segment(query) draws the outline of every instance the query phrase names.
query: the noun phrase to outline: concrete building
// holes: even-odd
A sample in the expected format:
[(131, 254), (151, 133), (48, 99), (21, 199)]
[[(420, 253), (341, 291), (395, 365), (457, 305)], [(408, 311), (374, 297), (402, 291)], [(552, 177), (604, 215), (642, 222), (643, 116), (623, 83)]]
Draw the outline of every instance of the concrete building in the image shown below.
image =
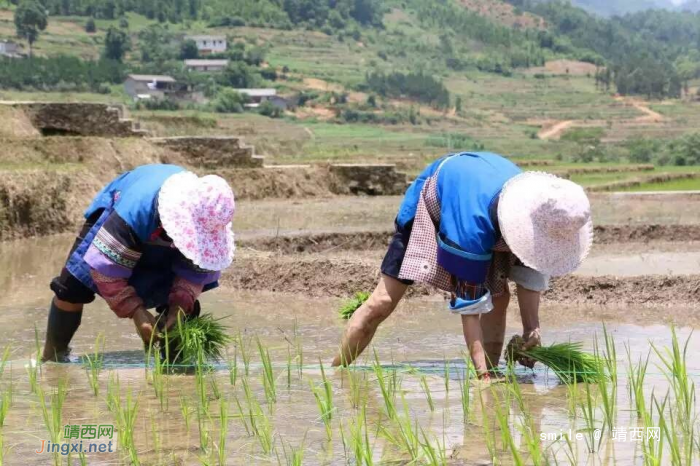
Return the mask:
[(187, 36), (185, 40), (193, 40), (197, 45), (198, 50), (201, 55), (206, 56), (206, 55), (223, 53), (227, 51), (227, 38), (224, 36), (202, 35), (197, 35), (193, 36)]
[(245, 107), (250, 108), (258, 108), (262, 103), (267, 101), (271, 103), (282, 110), (286, 110), (288, 106), (287, 100), (277, 95), (276, 90), (274, 89), (236, 89), (236, 92), (249, 97), (249, 103), (245, 104)]
[(224, 59), (189, 59), (185, 61), (185, 65), (188, 71), (193, 71), (207, 73), (222, 72), (228, 65), (230, 60)]
[(132, 74), (127, 77), (124, 86), (127, 94), (135, 100), (154, 98), (159, 99), (170, 97), (182, 92), (183, 86), (178, 84), (174, 78), (170, 76), (154, 75), (140, 75)]
[(0, 40), (0, 56), (5, 57), (17, 58), (22, 56), (20, 48), (18, 44), (12, 41)]

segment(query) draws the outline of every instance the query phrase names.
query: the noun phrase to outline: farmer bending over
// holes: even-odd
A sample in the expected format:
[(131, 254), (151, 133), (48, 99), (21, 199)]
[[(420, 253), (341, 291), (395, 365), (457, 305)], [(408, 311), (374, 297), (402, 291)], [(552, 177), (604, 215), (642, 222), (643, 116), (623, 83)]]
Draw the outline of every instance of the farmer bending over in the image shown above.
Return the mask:
[(201, 178), (176, 165), (145, 165), (119, 176), (98, 193), (85, 213), (86, 220), (71, 250), (61, 274), (50, 283), (55, 296), (50, 308), (43, 360), (67, 361), (70, 341), (81, 323), (83, 305), (93, 301), (97, 292), (118, 317), (132, 319), (140, 336), (145, 343), (150, 343), (156, 323), (154, 316), (146, 309), (155, 308), (167, 315), (166, 327), (177, 323), (178, 309), (182, 309), (186, 315), (196, 315), (199, 311), (198, 297), (201, 293), (218, 286), (219, 273), (232, 263), (234, 248), (232, 222), (235, 206), (233, 193), (227, 182), (218, 176), (210, 175)]
[(583, 188), (573, 183), (545, 173), (523, 172), (509, 160), (491, 153), (461, 153), (445, 157), (431, 164), (408, 189), (395, 222), (396, 230), (382, 264), (379, 284), (369, 299), (351, 318), (344, 335), (340, 354), (334, 359), (334, 365), (349, 364), (365, 349), (372, 339), (378, 326), (392, 313), (409, 286), (415, 282), (428, 283), (451, 294), (450, 311), (461, 316), (464, 336), (474, 364), (481, 378), (489, 379), (488, 370), (498, 365), (504, 341), (507, 309), (510, 300), (508, 278), (516, 283), (526, 349), (540, 344), (539, 314), (540, 294), (547, 289), (550, 276), (560, 276), (574, 271), (588, 254), (592, 241), (592, 226), (589, 202)]

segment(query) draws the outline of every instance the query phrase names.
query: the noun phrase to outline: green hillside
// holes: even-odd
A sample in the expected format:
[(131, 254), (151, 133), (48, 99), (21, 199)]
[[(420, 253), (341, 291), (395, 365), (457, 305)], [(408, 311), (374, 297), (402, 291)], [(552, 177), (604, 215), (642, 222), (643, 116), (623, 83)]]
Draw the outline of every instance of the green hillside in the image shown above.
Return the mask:
[[(700, 163), (692, 136), (700, 122), (697, 95), (700, 73), (698, 49), (698, 17), (668, 12), (645, 12), (611, 20), (595, 17), (569, 4), (490, 0), (323, 0), (253, 1), (193, 0), (187, 1), (47, 0), (48, 24), (33, 45), (34, 59), (3, 59), (0, 68), (0, 99), (48, 99), (123, 102), (154, 134), (240, 134), (272, 163), (336, 160), (383, 160), (396, 162), (409, 171), (416, 171), (429, 159), (448, 150), (482, 148), (521, 158), (555, 160), (558, 165), (646, 163), (693, 165)], [(200, 103), (153, 101), (133, 104), (121, 86), (128, 73), (169, 75), (205, 97)], [(187, 72), (182, 61), (193, 53), (184, 37), (195, 33), (227, 36), (229, 66), (220, 74)], [(267, 107), (245, 111), (245, 100), (231, 89), (273, 87), (293, 104), (285, 113)], [(17, 5), (0, 9), (0, 38), (15, 38)]]

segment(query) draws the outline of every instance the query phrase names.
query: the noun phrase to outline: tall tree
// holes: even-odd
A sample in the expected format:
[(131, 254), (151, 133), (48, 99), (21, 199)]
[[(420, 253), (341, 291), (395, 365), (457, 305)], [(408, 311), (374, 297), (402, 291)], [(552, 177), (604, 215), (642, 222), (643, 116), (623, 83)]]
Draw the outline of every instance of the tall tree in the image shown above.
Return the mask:
[(104, 51), (104, 58), (115, 60), (121, 62), (123, 59), (126, 53), (130, 48), (130, 42), (129, 37), (126, 32), (112, 26), (108, 30), (105, 38)]
[(38, 40), (41, 31), (46, 29), (48, 22), (46, 11), (40, 3), (33, 0), (25, 0), (16, 8), (14, 19), (17, 36), (28, 41), (30, 57), (32, 54), (32, 48), (34, 43)]

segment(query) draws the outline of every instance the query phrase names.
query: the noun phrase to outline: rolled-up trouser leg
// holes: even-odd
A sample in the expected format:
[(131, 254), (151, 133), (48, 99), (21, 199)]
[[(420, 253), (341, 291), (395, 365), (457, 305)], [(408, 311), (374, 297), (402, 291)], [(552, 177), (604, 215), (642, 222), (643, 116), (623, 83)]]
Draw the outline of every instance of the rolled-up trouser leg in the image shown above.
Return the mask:
[(64, 311), (58, 308), (52, 299), (49, 314), (47, 328), (46, 340), (42, 360), (44, 361), (67, 362), (70, 351), (69, 344), (81, 323), (82, 311)]
[(484, 350), (487, 357), (487, 364), (489, 368), (497, 367), (499, 363), (504, 344), (506, 324), (507, 309), (510, 299), (510, 293), (504, 293), (503, 295), (493, 298), (494, 309), (490, 313), (481, 315), (481, 322)]

